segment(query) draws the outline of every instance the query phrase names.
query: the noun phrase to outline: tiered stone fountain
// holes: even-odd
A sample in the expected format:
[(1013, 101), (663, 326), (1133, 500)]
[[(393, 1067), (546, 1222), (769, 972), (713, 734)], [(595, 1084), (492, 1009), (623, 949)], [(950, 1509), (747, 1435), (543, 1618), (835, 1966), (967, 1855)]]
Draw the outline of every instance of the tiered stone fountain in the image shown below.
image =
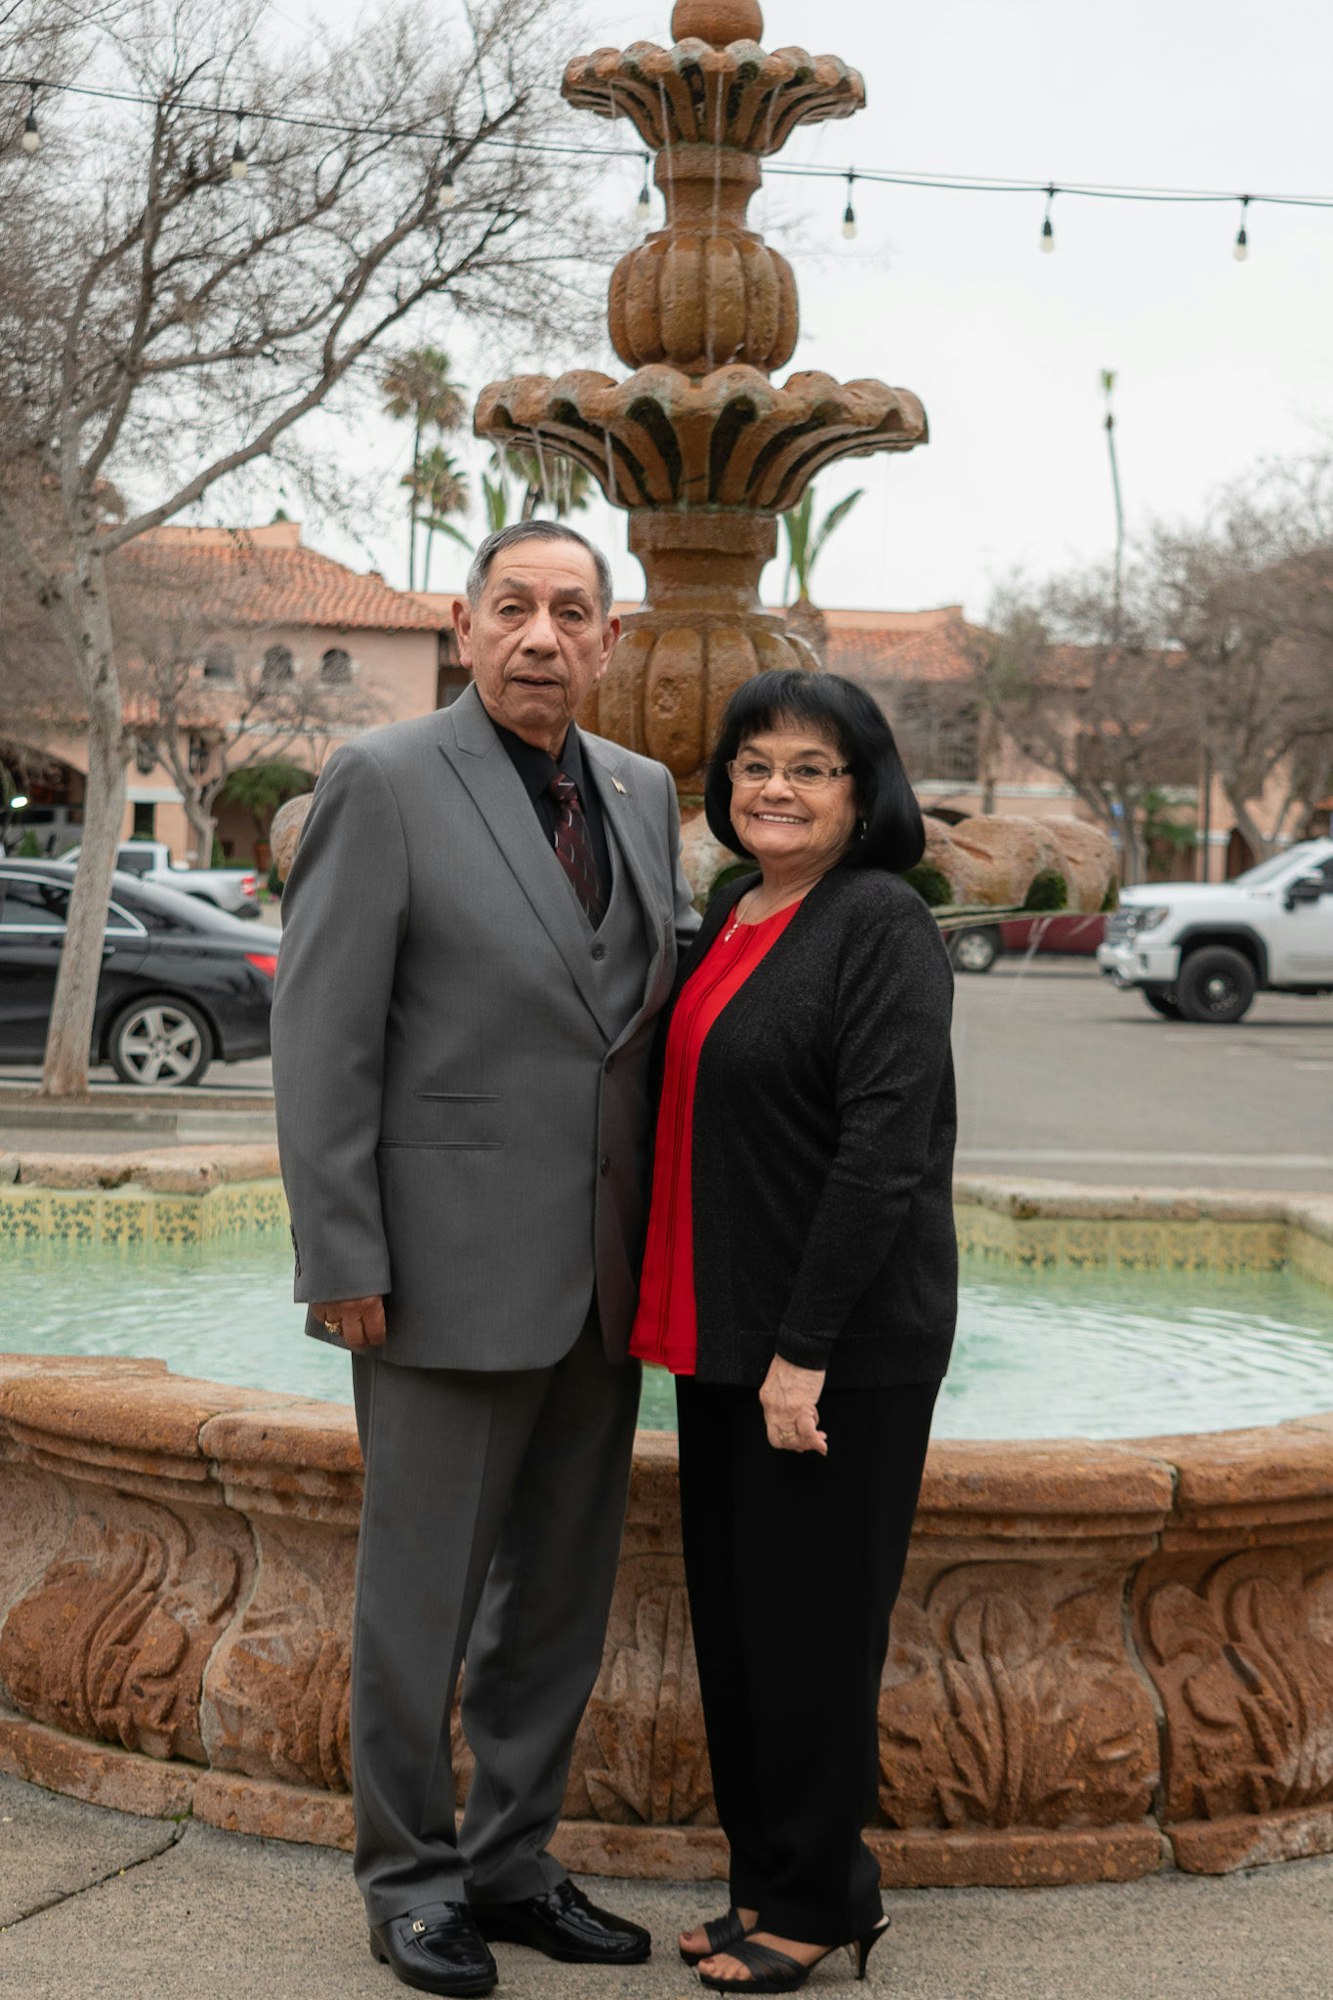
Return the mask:
[[(820, 665), (803, 636), (758, 600), (760, 572), (777, 550), (777, 515), (795, 504), (820, 469), (840, 458), (911, 449), (928, 441), (926, 414), (916, 395), (866, 377), (843, 384), (816, 370), (773, 381), (795, 350), (799, 327), (797, 286), (789, 263), (746, 223), (748, 203), (761, 184), (761, 166), (801, 125), (851, 116), (866, 103), (863, 78), (836, 56), (760, 47), (763, 19), (756, 0), (677, 0), (671, 48), (645, 42), (575, 58), (566, 69), (562, 93), (571, 104), (610, 119), (629, 118), (655, 160), (654, 176), (665, 202), (665, 223), (620, 259), (608, 290), (608, 326), (616, 353), (633, 372), (621, 381), (587, 368), (493, 382), (478, 398), (474, 429), (486, 439), (580, 462), (629, 518), (628, 542), (646, 574), (645, 606), (627, 617), (609, 672), (580, 718), (589, 727), (667, 764), (682, 794), (683, 851), (687, 871), (702, 896), (733, 857), (711, 840), (696, 797), (723, 706), (738, 685), (768, 667)], [(971, 842), (932, 822), (928, 860), (956, 903), (1021, 906), (1037, 872), (1059, 871), (1073, 909), (1101, 909), (1115, 867), (1110, 843), (1080, 823), (1062, 822), (1080, 859), (1094, 845), (1096, 882), (1068, 862), (1059, 827), (1008, 819), (970, 822)]]
[(762, 14), (755, 0), (678, 0), (672, 16), (673, 47), (638, 42), (625, 50), (601, 49), (568, 64), (562, 91), (568, 102), (607, 118), (629, 118), (655, 159), (655, 179), (667, 206), (664, 226), (622, 258), (611, 280), (607, 319), (616, 353), (634, 372), (621, 381), (588, 369), (491, 383), (479, 397), (474, 428), (484, 438), (571, 457), (587, 468), (613, 504), (629, 511), (629, 545), (646, 572), (645, 608), (629, 617), (588, 725), (667, 764), (684, 794), (696, 790), (720, 712), (737, 685), (767, 667), (817, 665), (807, 644), (757, 601), (760, 571), (777, 549), (776, 515), (792, 506), (821, 468), (842, 457), (910, 449), (928, 439), (925, 412), (915, 395), (868, 378), (843, 384), (818, 371), (771, 379), (794, 353), (799, 325), (796, 283), (787, 261), (746, 224), (747, 205), (761, 182), (761, 160), (779, 151), (798, 126), (854, 114), (865, 102), (864, 80), (837, 57), (761, 48)]

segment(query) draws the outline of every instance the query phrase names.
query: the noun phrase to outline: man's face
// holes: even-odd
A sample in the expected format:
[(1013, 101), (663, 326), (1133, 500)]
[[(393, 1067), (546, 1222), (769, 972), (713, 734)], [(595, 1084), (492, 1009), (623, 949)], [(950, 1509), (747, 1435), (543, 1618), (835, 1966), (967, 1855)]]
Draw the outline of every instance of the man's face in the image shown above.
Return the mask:
[(601, 616), (594, 558), (574, 541), (537, 539), (513, 543), (495, 555), (478, 605), (456, 600), (452, 612), (463, 664), (471, 670), (482, 701), (492, 719), (520, 737), (557, 755), (576, 711), (603, 674), (620, 629), (618, 620)]

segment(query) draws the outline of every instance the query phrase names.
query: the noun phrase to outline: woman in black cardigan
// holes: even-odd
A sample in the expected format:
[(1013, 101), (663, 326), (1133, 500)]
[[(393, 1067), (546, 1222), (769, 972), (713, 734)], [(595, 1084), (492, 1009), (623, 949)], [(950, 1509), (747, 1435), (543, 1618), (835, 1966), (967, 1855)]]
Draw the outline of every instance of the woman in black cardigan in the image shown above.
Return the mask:
[(717, 1809), (731, 1846), (731, 1909), (680, 1940), (682, 1955), (718, 1991), (791, 1992), (828, 1951), (851, 1940), (858, 1976), (884, 1927), (876, 1861), (860, 1835), (878, 1796), (878, 1692), (939, 1383), (947, 1366), (955, 1322), (957, 1265), (951, 1203), (954, 1097), (949, 1045), (951, 970), (935, 919), (899, 875), (921, 857), (924, 829), (886, 720), (865, 692), (836, 676), (774, 671), (744, 684), (728, 705), (706, 783), (706, 810), (713, 833), (759, 866), (714, 897), (675, 997), (667, 1035), (648, 1242), (632, 1351), (676, 1373), (684, 1550)]

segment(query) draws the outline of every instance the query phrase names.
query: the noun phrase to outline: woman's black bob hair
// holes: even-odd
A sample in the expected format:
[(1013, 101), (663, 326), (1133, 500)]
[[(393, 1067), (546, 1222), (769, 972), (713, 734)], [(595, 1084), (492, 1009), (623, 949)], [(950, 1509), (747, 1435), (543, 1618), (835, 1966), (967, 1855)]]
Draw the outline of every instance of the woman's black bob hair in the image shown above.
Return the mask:
[(903, 874), (921, 860), (926, 842), (920, 808), (905, 773), (890, 725), (873, 699), (860, 687), (839, 675), (795, 669), (766, 671), (744, 683), (728, 701), (706, 775), (704, 793), (706, 819), (714, 837), (738, 854), (749, 855), (730, 821), (732, 787), (727, 767), (749, 737), (786, 724), (806, 725), (837, 742), (842, 761), (850, 765), (858, 808), (858, 830), (844, 858), (844, 865), (868, 866)]

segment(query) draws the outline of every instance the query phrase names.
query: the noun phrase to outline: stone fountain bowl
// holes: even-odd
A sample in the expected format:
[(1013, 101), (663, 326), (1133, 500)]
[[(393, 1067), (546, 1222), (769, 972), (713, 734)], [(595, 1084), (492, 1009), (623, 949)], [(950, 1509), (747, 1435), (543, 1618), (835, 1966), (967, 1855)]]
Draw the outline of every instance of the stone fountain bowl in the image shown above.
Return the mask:
[[(880, 1799), (870, 1836), (888, 1884), (1055, 1884), (1131, 1878), (1167, 1865), (1209, 1874), (1333, 1849), (1333, 1414), (1256, 1428), (1122, 1441), (938, 1442), (932, 1448), (880, 1698)], [(158, 1360), (0, 1357), (0, 1769), (94, 1802), (147, 1814), (183, 1813), (248, 1833), (343, 1845), (351, 1839), (347, 1722), (349, 1634), (361, 1473), (352, 1413), (341, 1405), (175, 1377)], [(637, 1443), (626, 1533), (603, 1665), (578, 1739), (556, 1846), (570, 1865), (592, 1872), (682, 1878), (723, 1875), (726, 1857), (712, 1802), (682, 1568), (674, 1437), (643, 1432)], [(1333, 1284), (1333, 1201), (1236, 1195), (1177, 1195), (960, 1183), (960, 1224), (991, 1255), (1047, 1260), (1058, 1237), (1112, 1231), (1121, 1260), (1186, 1260), (1226, 1240), (1225, 1256), (1282, 1258)], [(264, 1191), (215, 1182), (205, 1194), (116, 1185), (97, 1193), (19, 1185), (0, 1190), (0, 1224), (31, 1232), (59, 1209), (97, 1231), (96, 1205), (167, 1204), (137, 1228), (179, 1235), (186, 1205), (256, 1203)]]

